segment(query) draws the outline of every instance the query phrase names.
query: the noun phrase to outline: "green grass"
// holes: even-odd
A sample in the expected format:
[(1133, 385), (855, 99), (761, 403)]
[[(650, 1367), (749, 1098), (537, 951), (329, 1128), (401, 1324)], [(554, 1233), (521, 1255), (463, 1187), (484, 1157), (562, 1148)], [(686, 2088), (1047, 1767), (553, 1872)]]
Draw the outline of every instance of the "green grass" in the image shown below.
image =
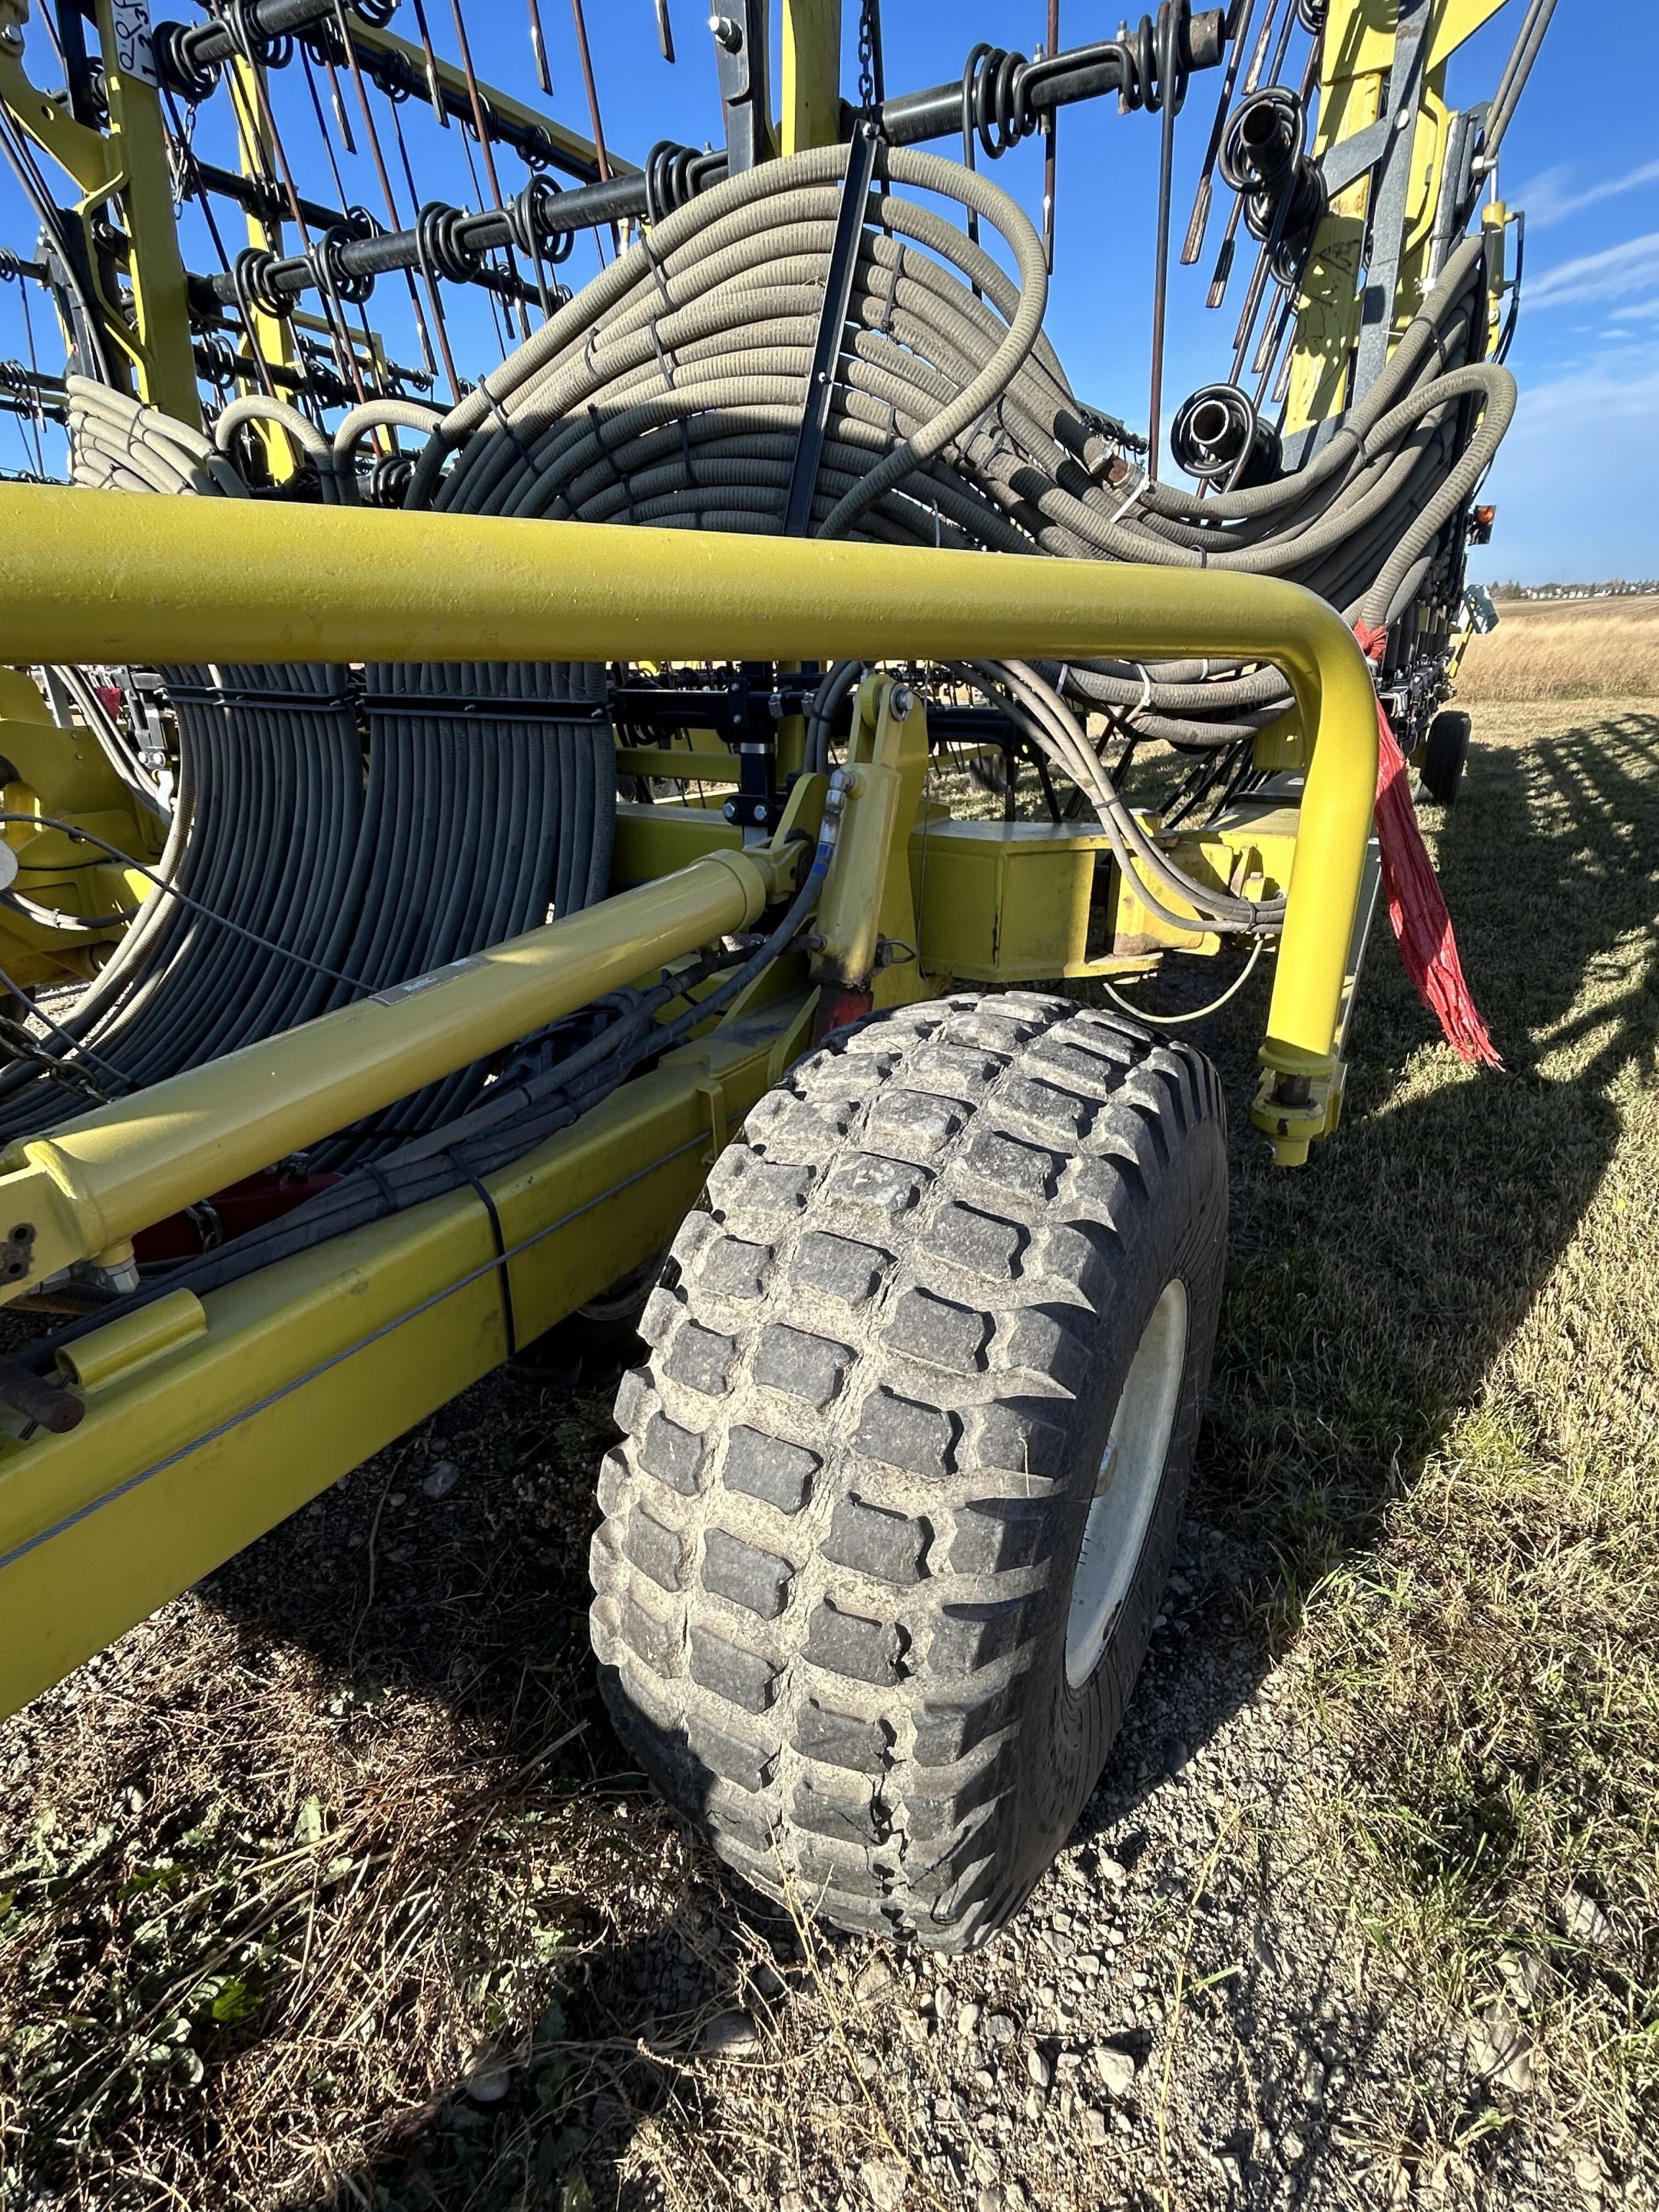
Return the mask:
[[(1562, 707), (1479, 708), (1470, 778), (1455, 811), (1425, 810), (1469, 976), (1509, 1065), (1503, 1076), (1472, 1073), (1433, 1042), (1384, 934), (1374, 943), (1355, 1036), (1347, 1121), (1322, 1161), (1296, 1180), (1245, 1166), (1236, 1183), (1234, 1267), (1204, 1473), (1214, 1510), (1269, 1544), (1283, 1570), (1267, 1601), (1293, 1675), (1344, 1756), (1346, 1781), (1328, 1808), (1345, 1889), (1375, 1934), (1461, 2012), (1522, 1993), (1559, 2112), (1627, 2149), (1653, 2120), (1659, 2083), (1659, 714), (1620, 704), (1574, 718)], [(1591, 1942), (1564, 1933), (1563, 1902), (1577, 1891), (1601, 1909)]]

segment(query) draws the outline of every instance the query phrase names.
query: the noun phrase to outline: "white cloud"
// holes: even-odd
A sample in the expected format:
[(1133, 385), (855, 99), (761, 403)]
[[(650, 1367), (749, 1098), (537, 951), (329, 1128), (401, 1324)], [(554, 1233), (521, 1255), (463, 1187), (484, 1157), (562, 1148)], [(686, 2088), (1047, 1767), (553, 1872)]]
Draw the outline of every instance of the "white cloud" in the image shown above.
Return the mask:
[(1604, 179), (1576, 193), (1570, 189), (1573, 171), (1569, 165), (1556, 166), (1541, 173), (1510, 197), (1511, 204), (1524, 210), (1529, 228), (1548, 227), (1585, 208), (1651, 184), (1659, 184), (1659, 160), (1647, 161), (1619, 178)]
[(1659, 287), (1659, 232), (1653, 232), (1596, 253), (1573, 259), (1522, 282), (1522, 302), (1528, 309), (1589, 301), (1642, 296)]

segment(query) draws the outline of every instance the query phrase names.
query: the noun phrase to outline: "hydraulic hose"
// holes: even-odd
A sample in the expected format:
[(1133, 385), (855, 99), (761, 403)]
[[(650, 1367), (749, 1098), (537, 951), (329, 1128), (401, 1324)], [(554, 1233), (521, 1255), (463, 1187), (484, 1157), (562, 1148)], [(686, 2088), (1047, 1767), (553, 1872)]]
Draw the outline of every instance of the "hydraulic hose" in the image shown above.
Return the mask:
[[(1116, 424), (1077, 398), (1041, 328), (1048, 284), (1042, 241), (1019, 207), (994, 183), (939, 156), (895, 146), (867, 197), (807, 523), (815, 535), (1288, 576), (1373, 627), (1409, 604), (1498, 445), (1515, 404), (1508, 371), (1484, 360), (1486, 246), (1475, 237), (1455, 250), (1369, 392), (1300, 469), (1206, 499), (1150, 478)], [(568, 666), (167, 670), (182, 743), (178, 804), (166, 867), (191, 902), (153, 901), (64, 1028), (137, 1085), (452, 959), (605, 891), (615, 781), (602, 670)], [(838, 145), (763, 163), (659, 214), (616, 260), (432, 428), (412, 466), (404, 504), (455, 512), (770, 532), (783, 529), (849, 153)], [(1289, 704), (1285, 680), (1272, 667), (1105, 662), (1048, 672), (1012, 665), (973, 672), (1097, 809), (1121, 866), (1165, 920), (1255, 933), (1277, 927), (1277, 911), (1188, 882), (1121, 799), (1064, 696), (1111, 709), (1137, 735), (1209, 751), (1218, 762)], [(245, 420), (277, 422), (315, 464), (323, 499), (356, 497), (356, 447), (379, 425), (427, 430), (431, 410), (397, 401), (353, 410), (331, 440), (269, 399), (232, 403), (210, 441), (82, 379), (69, 380), (70, 420), (78, 480), (203, 496), (247, 495), (222, 447)], [(330, 1141), (325, 1164), (348, 1168), (455, 1121), (485, 1082), (475, 1068)], [(65, 1109), (50, 1079), (21, 1066), (0, 1076), (0, 1136), (46, 1124)], [(827, 766), (829, 727), (860, 672), (854, 661), (828, 672), (808, 712), (807, 764)], [(998, 234), (1008, 265), (964, 234), (941, 201)]]

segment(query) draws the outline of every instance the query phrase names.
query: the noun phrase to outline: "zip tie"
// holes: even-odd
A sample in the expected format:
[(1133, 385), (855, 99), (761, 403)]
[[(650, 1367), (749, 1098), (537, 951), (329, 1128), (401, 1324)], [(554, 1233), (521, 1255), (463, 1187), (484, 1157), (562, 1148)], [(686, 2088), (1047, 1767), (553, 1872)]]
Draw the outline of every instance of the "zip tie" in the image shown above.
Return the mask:
[(507, 1250), (496, 1205), (484, 1182), (461, 1156), (459, 1147), (451, 1146), (444, 1154), (477, 1194), (486, 1211), (495, 1249), (497, 1271), (501, 1286), (502, 1308), (507, 1358), (516, 1356), (518, 1342), (512, 1286), (507, 1262)]
[(1150, 484), (1151, 478), (1144, 474), (1109, 520), (1109, 527), (1115, 527), (1139, 501)]

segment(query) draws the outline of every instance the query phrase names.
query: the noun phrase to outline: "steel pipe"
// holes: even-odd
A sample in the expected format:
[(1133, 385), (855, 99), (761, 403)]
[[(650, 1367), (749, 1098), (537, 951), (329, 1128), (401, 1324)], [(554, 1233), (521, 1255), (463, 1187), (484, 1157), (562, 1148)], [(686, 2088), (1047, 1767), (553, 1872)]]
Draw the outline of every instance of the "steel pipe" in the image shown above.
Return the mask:
[(1376, 789), (1376, 707), (1367, 665), (1339, 614), (1307, 590), (1267, 576), (630, 526), (197, 500), (0, 485), (0, 659), (15, 663), (418, 660), (816, 659), (1200, 659), (1272, 663), (1289, 679), (1312, 750), (1270, 1019), (1267, 1064), (1299, 1072), (1331, 1059)]
[(781, 887), (759, 856), (720, 850), (667, 877), (99, 1108), (40, 1139), (24, 1139), (0, 1154), (0, 1250), (5, 1258), (0, 1299), (15, 1296), (70, 1264), (117, 1249), (140, 1230), (585, 1006), (601, 994), (755, 921)]

